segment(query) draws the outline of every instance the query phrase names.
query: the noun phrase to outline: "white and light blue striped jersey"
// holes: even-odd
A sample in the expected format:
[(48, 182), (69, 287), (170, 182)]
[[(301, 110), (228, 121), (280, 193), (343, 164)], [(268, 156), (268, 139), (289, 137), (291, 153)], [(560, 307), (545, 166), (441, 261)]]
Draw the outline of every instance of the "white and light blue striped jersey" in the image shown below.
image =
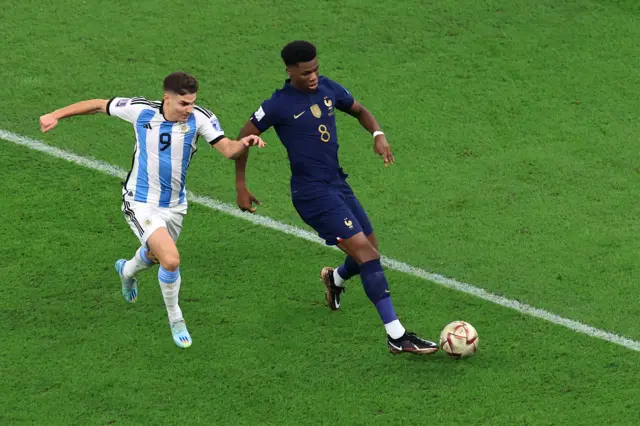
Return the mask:
[(136, 140), (132, 166), (124, 185), (124, 199), (147, 203), (161, 207), (171, 207), (187, 202), (185, 186), (187, 170), (192, 157), (197, 150), (196, 141), (200, 135), (212, 145), (225, 136), (216, 115), (206, 109), (196, 106), (186, 122), (172, 122), (165, 119), (162, 110), (162, 103), (158, 101), (149, 101), (143, 98), (126, 98), (114, 97), (107, 104), (107, 113), (125, 120), (133, 124)]

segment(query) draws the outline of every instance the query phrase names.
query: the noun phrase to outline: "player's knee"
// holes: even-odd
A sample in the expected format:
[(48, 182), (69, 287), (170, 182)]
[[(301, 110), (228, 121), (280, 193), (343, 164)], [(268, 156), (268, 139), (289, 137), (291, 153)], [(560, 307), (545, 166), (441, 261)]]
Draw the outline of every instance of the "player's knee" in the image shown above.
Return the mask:
[(378, 242), (374, 234), (373, 233), (368, 236), (367, 237), (367, 238), (373, 247), (377, 250), (379, 250), (378, 246)]
[(160, 261), (162, 268), (168, 271), (177, 271), (180, 265), (180, 257), (178, 252), (171, 254), (167, 255), (162, 259)]
[(371, 243), (367, 238), (361, 238), (354, 242), (353, 252), (355, 253), (354, 257), (359, 264), (362, 264), (374, 260), (379, 259), (380, 255), (378, 251)]
[(356, 252), (356, 259), (361, 265), (370, 261), (380, 259), (380, 255), (378, 251), (372, 245), (368, 245), (370, 246), (363, 247), (360, 251)]

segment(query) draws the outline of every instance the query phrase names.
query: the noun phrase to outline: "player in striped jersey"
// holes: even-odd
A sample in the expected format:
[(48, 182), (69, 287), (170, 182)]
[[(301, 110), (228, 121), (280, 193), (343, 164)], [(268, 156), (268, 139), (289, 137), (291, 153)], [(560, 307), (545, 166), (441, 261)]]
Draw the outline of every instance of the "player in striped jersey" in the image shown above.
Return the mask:
[(123, 186), (123, 200), (122, 209), (127, 222), (141, 244), (131, 260), (119, 259), (115, 266), (122, 283), (122, 294), (127, 302), (135, 303), (138, 293), (136, 274), (156, 264), (160, 264), (158, 277), (168, 314), (173, 339), (177, 346), (184, 348), (191, 346), (192, 341), (178, 303), (178, 296), (181, 285), (180, 258), (176, 243), (181, 231), (183, 218), (188, 210), (185, 185), (188, 166), (197, 149), (196, 144), (200, 136), (229, 159), (235, 159), (251, 146), (265, 147), (265, 143), (257, 136), (247, 136), (238, 141), (227, 138), (216, 116), (206, 109), (195, 105), (198, 83), (194, 77), (183, 72), (177, 72), (165, 77), (163, 101), (149, 101), (143, 98), (120, 98), (87, 100), (70, 105), (40, 117), (40, 129), (45, 133), (56, 126), (59, 120), (68, 117), (102, 112), (125, 120), (133, 124), (136, 138), (132, 167)]

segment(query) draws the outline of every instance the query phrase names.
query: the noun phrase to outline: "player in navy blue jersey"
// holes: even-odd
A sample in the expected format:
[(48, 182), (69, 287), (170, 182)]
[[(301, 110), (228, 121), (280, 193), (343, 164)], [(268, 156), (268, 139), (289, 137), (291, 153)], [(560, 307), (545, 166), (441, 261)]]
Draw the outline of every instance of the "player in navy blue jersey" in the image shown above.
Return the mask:
[[(347, 254), (344, 264), (335, 269), (326, 267), (321, 272), (321, 277), (326, 287), (326, 300), (332, 310), (338, 310), (345, 282), (354, 275), (360, 275), (366, 294), (377, 309), (386, 329), (389, 350), (394, 353), (407, 352), (425, 354), (436, 352), (439, 348), (436, 343), (422, 339), (414, 333), (407, 332), (398, 319), (391, 300), (389, 287), (381, 265), (377, 242), (370, 221), (346, 180), (347, 176), (338, 162), (338, 143), (335, 114), (339, 110), (357, 118), (362, 126), (374, 136), (374, 151), (383, 157), (385, 167), (395, 162), (389, 145), (374, 116), (341, 85), (320, 74), (315, 45), (305, 41), (294, 41), (283, 48), (281, 54), (289, 77), (283, 87), (262, 103), (240, 132), (240, 137), (258, 135), (272, 127), (287, 150), (291, 171), (291, 192), (293, 204), (302, 219), (309, 225), (330, 245), (336, 245)], [(248, 151), (236, 160), (237, 203), (242, 210), (254, 212), (253, 203), (260, 204), (246, 188), (245, 175)]]

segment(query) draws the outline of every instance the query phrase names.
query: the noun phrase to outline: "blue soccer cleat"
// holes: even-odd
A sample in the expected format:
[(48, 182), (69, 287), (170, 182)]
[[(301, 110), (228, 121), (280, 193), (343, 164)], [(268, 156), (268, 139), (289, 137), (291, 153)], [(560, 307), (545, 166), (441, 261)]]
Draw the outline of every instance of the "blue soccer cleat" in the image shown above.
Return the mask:
[(138, 293), (137, 280), (132, 277), (128, 279), (124, 279), (122, 273), (126, 260), (124, 259), (119, 259), (115, 264), (115, 268), (121, 280), (122, 284), (122, 294), (125, 300), (129, 303), (135, 303), (137, 298)]
[(186, 324), (184, 320), (180, 320), (170, 324), (171, 330), (175, 344), (181, 348), (189, 348), (192, 344), (192, 340), (190, 335), (187, 329)]

